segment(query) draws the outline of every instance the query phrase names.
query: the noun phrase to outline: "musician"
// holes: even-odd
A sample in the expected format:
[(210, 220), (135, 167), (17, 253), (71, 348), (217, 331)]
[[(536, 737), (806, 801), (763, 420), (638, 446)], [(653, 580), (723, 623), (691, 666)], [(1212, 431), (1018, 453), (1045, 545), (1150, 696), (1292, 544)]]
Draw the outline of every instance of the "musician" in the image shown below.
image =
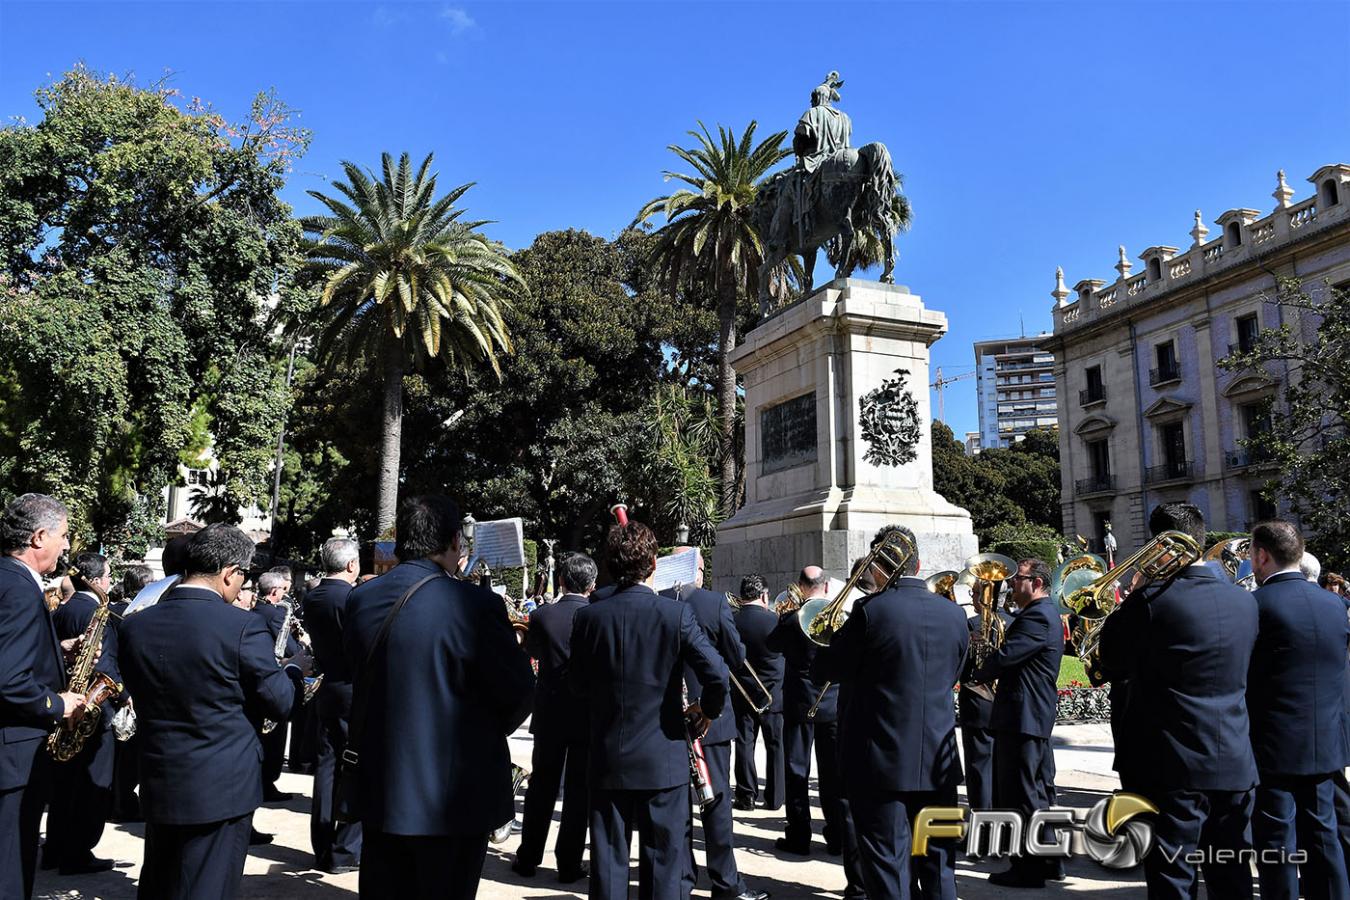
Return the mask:
[(920, 549), (912, 532), (903, 526), (887, 526), (874, 538), (873, 549), (893, 531), (901, 532), (915, 547), (893, 582), (879, 593), (855, 602), (847, 621), (815, 658), (812, 674), (818, 679), (840, 682), (848, 694), (841, 731), (841, 767), (856, 832), (867, 895), (872, 900), (909, 897), (912, 891), (926, 897), (956, 898), (954, 849), (948, 840), (931, 841), (927, 855), (911, 858), (911, 824), (916, 813), (925, 806), (955, 806), (961, 775), (951, 691), (960, 674), (969, 643), (965, 617), (958, 606), (929, 591), (917, 576)]
[[(784, 804), (783, 697), (784, 662), (782, 654), (768, 646), (768, 639), (778, 622), (777, 618), (768, 608), (768, 591), (764, 577), (752, 573), (741, 580), (741, 606), (732, 615), (750, 667), (768, 692), (770, 705), (764, 713), (756, 713), (738, 690), (732, 690), (732, 705), (736, 721), (736, 791), (735, 809), (752, 810), (759, 794), (755, 755), (758, 732), (764, 735), (767, 764), (764, 809), (779, 810)], [(744, 668), (733, 675), (759, 704), (763, 702), (762, 693)]]
[[(520, 651), (500, 598), (487, 588), (451, 578), (461, 556), (460, 512), (454, 501), (440, 494), (404, 498), (397, 511), (395, 555), (401, 563), (376, 579), (358, 585), (349, 596), (343, 630), (346, 655), (355, 675), (351, 749), (359, 753), (358, 779), (363, 830), (360, 889), (362, 897), (474, 897), (479, 882), (490, 832), (514, 816), (508, 737), (528, 715), (535, 680), (527, 657)], [(387, 639), (379, 646), (376, 639), (388, 619)], [(358, 721), (362, 694), (367, 698), (364, 721)], [(391, 621), (391, 611), (406, 594), (408, 598)]]
[[(710, 807), (700, 810), (707, 867), (714, 897), (734, 897), (740, 900), (763, 900), (769, 894), (749, 889), (739, 873), (733, 850), (733, 824), (730, 773), (731, 744), (736, 735), (735, 716), (727, 715), (714, 719), (702, 742), (713, 790), (722, 800)], [(699, 553), (694, 585), (663, 591), (661, 595), (689, 604), (706, 637), (721, 656), (729, 672), (734, 673), (744, 671), (745, 650), (736, 629), (731, 609), (724, 595), (703, 589), (705, 563), (697, 547), (679, 547), (673, 553)], [(693, 856), (693, 834), (691, 821), (687, 837), (688, 861), (686, 873), (688, 890), (692, 890), (698, 878)], [(699, 702), (702, 687), (696, 671), (686, 668), (690, 702)]]
[(54, 569), (60, 556), (68, 549), (68, 512), (60, 502), (44, 494), (28, 493), (13, 500), (0, 515), (0, 898), (31, 897), (38, 852), (40, 818), (47, 799), (53, 762), (45, 750), (47, 735), (65, 719), (73, 719), (82, 711), (85, 698), (65, 691), (67, 684), (62, 648), (44, 604), (41, 578)]
[(564, 554), (557, 568), (564, 594), (555, 601), (536, 608), (530, 616), (526, 650), (538, 663), (538, 677), (530, 729), (534, 739), (531, 775), (524, 801), (522, 839), (512, 870), (527, 877), (533, 876), (542, 858), (560, 786), (564, 788), (562, 811), (555, 852), (559, 882), (575, 883), (587, 874), (582, 860), (587, 828), (587, 781), (589, 729), (587, 716), (579, 715), (567, 681), (573, 623), (578, 612), (587, 607), (598, 574), (596, 563), (584, 553)]
[[(843, 894), (844, 900), (863, 900), (867, 897), (860, 849), (847, 792), (843, 790), (841, 778), (838, 804), (839, 810), (840, 847), (846, 883)], [(866, 566), (867, 560), (864, 556), (856, 560), (850, 570), (849, 577), (856, 580), (856, 590), (861, 599), (877, 592), (876, 571)], [(842, 724), (848, 707), (849, 693), (846, 685), (831, 686), (831, 691), (837, 695), (837, 721)], [(842, 761), (842, 744), (836, 741), (835, 771), (839, 771)], [(822, 710), (830, 700), (828, 693), (822, 703)]]
[[(814, 746), (826, 846), (831, 856), (841, 853), (839, 791), (836, 723), (838, 687), (831, 684), (813, 718), (807, 714), (826, 685), (811, 679), (810, 671), (818, 646), (807, 637), (800, 626), (796, 609), (782, 614), (766, 642), (767, 648), (782, 654), (784, 662), (783, 697), (786, 821), (784, 836), (774, 842), (779, 851), (809, 855), (812, 832), (810, 816), (809, 783), (812, 750)], [(804, 568), (796, 581), (803, 601), (828, 597), (829, 579), (822, 567), (812, 565)]]
[[(102, 836), (111, 806), (115, 740), (109, 731), (115, 710), (112, 701), (103, 704), (99, 726), (72, 760), (55, 763), (53, 786), (47, 821), (47, 838), (43, 848), (42, 865), (44, 869), (58, 868), (62, 875), (84, 874), (107, 871), (114, 866), (113, 860), (96, 858), (92, 853)], [(76, 593), (53, 613), (52, 620), (59, 640), (76, 640), (84, 634), (100, 605), (95, 589), (106, 595), (111, 584), (109, 564), (105, 556), (91, 552), (82, 552), (75, 557)], [(119, 684), (123, 681), (117, 666), (117, 634), (115, 622), (108, 621), (103, 632), (101, 654), (95, 668)]]
[[(958, 722), (960, 726), (964, 763), (966, 793), (971, 810), (994, 808), (993, 774), (994, 733), (991, 728), (993, 701), (987, 689), (981, 690), (972, 681), (974, 660), (969, 655), (962, 676), (958, 699)], [(999, 598), (1003, 582), (996, 582), (989, 597), (978, 591), (971, 592), (975, 613), (966, 620), (968, 629), (973, 641), (981, 630), (986, 605), (1000, 619), (1005, 635), (1014, 618), (999, 608)]]
[(361, 849), (361, 826), (359, 822), (335, 824), (333, 803), (334, 781), (337, 764), (346, 746), (352, 698), (352, 669), (345, 655), (343, 632), (348, 598), (360, 573), (359, 546), (355, 539), (334, 537), (322, 544), (320, 555), (325, 575), (307, 595), (304, 604), (313, 654), (318, 668), (323, 674), (323, 681), (312, 701), (320, 726), (318, 750), (314, 775), (310, 832), (316, 867), (331, 873), (350, 871), (359, 865)]
[[(138, 740), (134, 734), (129, 740), (114, 740), (114, 760), (112, 790), (112, 803), (108, 821), (116, 823), (142, 822), (138, 800), (135, 791), (138, 780)], [(110, 604), (113, 625), (119, 632), (131, 600), (135, 598), (143, 588), (154, 580), (153, 571), (146, 565), (131, 565), (124, 571), (121, 586), (121, 600)], [(119, 700), (135, 709), (130, 695), (125, 690)]]
[[(284, 570), (285, 574), (274, 569), (263, 573), (257, 579), (257, 598), (252, 612), (263, 619), (274, 641), (278, 641), (286, 616), (285, 611), (281, 605), (285, 600), (289, 583), (289, 569), (278, 567)], [(289, 725), (288, 720), (277, 720), (277, 724), (269, 733), (261, 735), (264, 752), (262, 776), (264, 803), (288, 802), (293, 797), (290, 793), (281, 791), (275, 786), (283, 767)], [(287, 634), (284, 645), (284, 657), (292, 657), (300, 652), (300, 645), (292, 634)]]
[(141, 752), (141, 802), (145, 821), (145, 855), (139, 890), (141, 898), (232, 897), (238, 892), (254, 813), (262, 801), (261, 750), (257, 732), (262, 717), (283, 720), (300, 700), (308, 657), (302, 654), (279, 667), (264, 620), (231, 605), (245, 578), (255, 548), (250, 538), (234, 526), (211, 524), (194, 534), (186, 547), (185, 575), (154, 606), (129, 616), (123, 624), (119, 658), (123, 676), (136, 701)]
[[(1028, 819), (1035, 810), (1051, 806), (1054, 800), (1054, 758), (1050, 739), (1057, 711), (1057, 683), (1064, 644), (1062, 624), (1055, 603), (1049, 598), (1050, 570), (1043, 560), (1029, 559), (1019, 561), (1017, 573), (1010, 577), (1011, 599), (1018, 609), (1007, 629), (1002, 646), (968, 677), (978, 683), (987, 684), (999, 680), (990, 713), (989, 728), (994, 732), (993, 803), (998, 808), (1019, 810)], [(1043, 887), (1045, 879), (1062, 879), (1062, 861), (1013, 855), (1008, 870), (991, 874), (990, 883), (1010, 887)]]
[[(1203, 865), (1209, 896), (1232, 898), (1252, 897), (1250, 871), (1240, 852), (1251, 848), (1247, 833), (1258, 775), (1250, 739), (1246, 695), (1249, 665), (1258, 630), (1258, 607), (1251, 593), (1220, 580), (1210, 567), (1196, 562), (1170, 581), (1137, 588), (1102, 625), (1100, 659), (1109, 676), (1126, 672), (1130, 678), (1129, 701), (1123, 725), (1132, 737), (1116, 754), (1121, 780), (1160, 808), (1154, 820), (1157, 845), (1143, 860), (1150, 896), (1195, 896), (1198, 888), (1197, 870), (1187, 857), (1203, 844), (1211, 861)], [(1202, 512), (1192, 504), (1171, 502), (1156, 507), (1148, 523), (1155, 536), (1168, 529), (1183, 532), (1204, 548), (1206, 532)]]
[[(640, 875), (639, 897), (666, 900), (688, 897), (686, 840), (689, 824), (690, 765), (682, 687), (690, 671), (696, 673), (700, 700), (689, 708), (696, 735), (721, 716), (728, 687), (727, 668), (697, 622), (693, 603), (676, 604), (658, 598), (650, 586), (658, 549), (655, 537), (644, 524), (633, 522), (612, 528), (607, 539), (607, 563), (618, 587), (611, 596), (576, 611), (571, 638), (569, 685), (583, 698), (589, 726), (589, 759), (591, 852), (590, 897), (594, 900), (622, 900), (628, 896), (630, 834), (636, 830), (646, 864)], [(719, 805), (730, 806), (724, 796)]]
[[(1298, 900), (1301, 876), (1305, 896), (1350, 898), (1345, 861), (1338, 842), (1333, 775), (1350, 762), (1350, 751), (1345, 742), (1344, 691), (1350, 631), (1344, 602), (1306, 580), (1298, 565), (1304, 553), (1302, 537), (1291, 523), (1277, 520), (1258, 523), (1251, 532), (1251, 567), (1260, 586), (1254, 593), (1259, 615), (1259, 628), (1249, 668), (1246, 702), (1250, 718), (1251, 740), (1259, 776), (1252, 827), (1262, 899)], [(1286, 859), (1297, 850), (1308, 854), (1301, 868)]]

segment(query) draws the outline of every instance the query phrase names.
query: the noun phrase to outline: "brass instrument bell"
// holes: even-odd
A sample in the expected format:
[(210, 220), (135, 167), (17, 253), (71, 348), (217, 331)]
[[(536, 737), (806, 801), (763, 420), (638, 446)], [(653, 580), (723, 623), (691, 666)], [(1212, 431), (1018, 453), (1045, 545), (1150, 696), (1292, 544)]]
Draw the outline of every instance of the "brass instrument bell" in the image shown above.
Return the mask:
[(955, 591), (960, 574), (954, 570), (944, 570), (928, 577), (925, 582), (929, 591), (944, 597), (954, 603), (958, 602)]

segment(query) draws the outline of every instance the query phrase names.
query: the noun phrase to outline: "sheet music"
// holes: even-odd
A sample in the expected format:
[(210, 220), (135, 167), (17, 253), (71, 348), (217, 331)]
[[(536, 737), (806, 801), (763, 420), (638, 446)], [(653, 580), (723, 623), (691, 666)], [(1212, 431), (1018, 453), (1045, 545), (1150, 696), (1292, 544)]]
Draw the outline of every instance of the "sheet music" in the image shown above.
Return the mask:
[(524, 567), (525, 563), (523, 540), (523, 520), (517, 517), (507, 519), (478, 523), (475, 529), (473, 545), (473, 556), (470, 561), (468, 571), (472, 571), (479, 560), (485, 561), (491, 569)]
[(695, 552), (686, 552), (657, 558), (653, 587), (658, 592), (671, 588), (678, 584), (693, 586), (697, 578), (699, 553)]

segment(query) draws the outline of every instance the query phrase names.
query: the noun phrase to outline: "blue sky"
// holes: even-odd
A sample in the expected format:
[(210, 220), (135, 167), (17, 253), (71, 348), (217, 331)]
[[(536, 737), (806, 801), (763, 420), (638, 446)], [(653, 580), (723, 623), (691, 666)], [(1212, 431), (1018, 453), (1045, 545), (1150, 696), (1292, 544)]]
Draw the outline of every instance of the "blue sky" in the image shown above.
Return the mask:
[[(1301, 200), (1310, 192), (1304, 178), (1323, 163), (1350, 162), (1350, 119), (1341, 96), (1350, 80), (1350, 3), (744, 3), (289, 2), (21, 3), (0, 0), (0, 115), (34, 117), (32, 90), (77, 62), (151, 82), (167, 73), (183, 94), (205, 97), (228, 115), (241, 115), (257, 90), (274, 87), (315, 135), (286, 192), (299, 213), (314, 211), (305, 190), (325, 187), (343, 158), (374, 166), (382, 150), (434, 153), (443, 184), (478, 181), (465, 200), (473, 216), (497, 220), (489, 232), (516, 248), (544, 230), (573, 227), (612, 237), (646, 199), (667, 192), (659, 173), (677, 161), (665, 148), (699, 120), (741, 128), (755, 118), (763, 131), (790, 129), (825, 73), (837, 68), (846, 81), (840, 106), (854, 118), (854, 143), (886, 142), (915, 209), (915, 228), (899, 242), (898, 280), (948, 316), (951, 332), (933, 348), (933, 361), (949, 375), (971, 370), (974, 340), (1048, 329), (1055, 265), (1063, 265), (1069, 285), (1084, 277), (1113, 278), (1117, 244), (1132, 255), (1155, 243), (1185, 247), (1196, 207), (1210, 220), (1233, 206), (1270, 210), (1276, 169), (1284, 167)], [(947, 416), (958, 434), (977, 427), (972, 378), (947, 388)]]

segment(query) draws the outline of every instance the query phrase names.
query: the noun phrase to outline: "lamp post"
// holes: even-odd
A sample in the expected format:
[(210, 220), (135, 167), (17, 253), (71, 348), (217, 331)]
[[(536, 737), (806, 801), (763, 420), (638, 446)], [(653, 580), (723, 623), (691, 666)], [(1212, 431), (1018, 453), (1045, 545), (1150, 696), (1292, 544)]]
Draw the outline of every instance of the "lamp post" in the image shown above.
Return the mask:
[(471, 553), (472, 550), (474, 537), (477, 522), (471, 514), (465, 514), (462, 520), (461, 525), (462, 533), (468, 543), (468, 548)]
[(677, 544), (682, 545), (687, 545), (689, 541), (690, 529), (688, 525), (683, 521), (677, 526), (676, 533)]

